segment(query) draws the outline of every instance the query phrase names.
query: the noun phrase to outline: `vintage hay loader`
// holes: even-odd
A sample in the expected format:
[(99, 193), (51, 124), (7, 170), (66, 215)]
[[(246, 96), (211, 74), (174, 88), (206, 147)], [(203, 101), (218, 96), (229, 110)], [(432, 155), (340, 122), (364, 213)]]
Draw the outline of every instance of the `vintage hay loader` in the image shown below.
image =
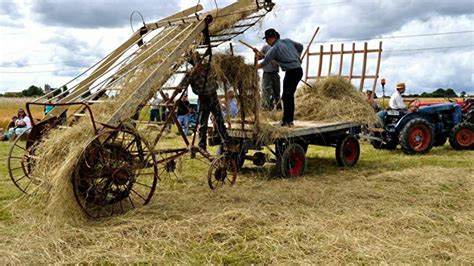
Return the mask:
[[(205, 60), (211, 61), (213, 48), (226, 43), (261, 21), (275, 7), (271, 0), (240, 0), (233, 4), (205, 13), (198, 13), (204, 8), (198, 5), (158, 21), (146, 24), (115, 50), (82, 74), (66, 84), (70, 88), (64, 91), (58, 90), (27, 104), (28, 112), (31, 118), (31, 106), (40, 105), (54, 105), (54, 109), (38, 122), (34, 122), (32, 129), (28, 132), (27, 141), (23, 143), (19, 138), (13, 144), (8, 157), (8, 171), (13, 182), (22, 191), (29, 194), (40, 181), (32, 175), (38, 157), (37, 148), (52, 130), (73, 130), (80, 122), (89, 120), (93, 133), (75, 164), (71, 180), (76, 200), (85, 213), (92, 217), (101, 217), (121, 213), (149, 202), (155, 190), (161, 171), (172, 171), (177, 158), (190, 153), (192, 157), (201, 156), (208, 160), (213, 160), (209, 172), (211, 189), (226, 182), (234, 183), (237, 171), (234, 162), (223, 157), (215, 159), (197, 149), (183, 132), (174, 115), (169, 115), (166, 121), (152, 124), (156, 130), (147, 135), (148, 142), (140, 132), (141, 126), (149, 124), (140, 117), (140, 110), (149, 106), (150, 99), (158, 92), (166, 101), (162, 104), (173, 114), (177, 107), (173, 102), (185, 93), (183, 86), (176, 86), (191, 69), (187, 62), (189, 51), (198, 51), (206, 55)], [(165, 130), (175, 123), (185, 144), (183, 148), (167, 148), (160, 146)]]

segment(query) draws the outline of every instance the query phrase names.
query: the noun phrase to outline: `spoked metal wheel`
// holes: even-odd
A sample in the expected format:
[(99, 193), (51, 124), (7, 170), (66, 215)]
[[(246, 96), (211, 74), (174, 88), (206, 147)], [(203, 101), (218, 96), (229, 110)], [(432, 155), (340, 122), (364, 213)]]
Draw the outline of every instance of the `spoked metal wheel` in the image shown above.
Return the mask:
[(88, 216), (95, 218), (110, 216), (124, 213), (129, 210), (149, 203), (155, 190), (158, 179), (158, 170), (155, 156), (146, 142), (141, 139), (139, 135), (126, 129), (117, 129), (98, 134), (89, 143), (82, 153), (72, 177), (74, 194), (78, 203)]
[(237, 176), (238, 169), (237, 165), (235, 161), (231, 156), (221, 155), (212, 161), (208, 171), (208, 183), (209, 187), (213, 190), (217, 189), (226, 185), (230, 185), (231, 186), (235, 184)]
[(180, 179), (178, 175), (180, 161), (185, 153), (186, 155), (186, 151), (172, 151), (174, 152), (163, 150), (155, 150), (157, 161), (158, 166), (159, 164), (159, 177), (161, 181), (167, 180), (171, 180), (175, 181)]
[(34, 167), (36, 158), (35, 153), (37, 146), (38, 142), (31, 145), (27, 145), (27, 141), (23, 141), (22, 139), (29, 134), (30, 130), (27, 130), (14, 141), (9, 151), (7, 162), (8, 171), (12, 181), (18, 189), (24, 193), (28, 194), (39, 184), (39, 180), (32, 177), (31, 173)]

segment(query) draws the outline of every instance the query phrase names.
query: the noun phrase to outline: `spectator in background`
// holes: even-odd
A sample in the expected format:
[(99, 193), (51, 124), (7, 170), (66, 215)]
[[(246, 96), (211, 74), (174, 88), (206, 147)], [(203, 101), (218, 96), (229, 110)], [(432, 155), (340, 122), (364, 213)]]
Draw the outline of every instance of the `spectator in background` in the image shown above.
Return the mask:
[(159, 105), (162, 101), (160, 98), (155, 95), (155, 96), (151, 102), (150, 105), (151, 105), (150, 112), (150, 122), (155, 122), (161, 121), (160, 113), (160, 109)]
[[(160, 109), (161, 117), (161, 121), (166, 121), (169, 112), (167, 107), (166, 106), (162, 106)], [(168, 93), (164, 93), (165, 97), (162, 101), (162, 103), (165, 103), (169, 101), (169, 95)]]
[(183, 130), (183, 131), (186, 136), (188, 135), (189, 123), (189, 115), (191, 111), (190, 106), (187, 95), (185, 93), (182, 98), (177, 101), (177, 119)]
[(9, 128), (7, 133), (6, 135), (9, 140), (13, 140), (17, 138), (15, 137), (20, 135), (32, 127), (30, 118), (26, 115), (25, 111), (21, 108), (18, 111), (17, 118), (14, 123), (14, 127)]
[(381, 109), (380, 107), (374, 99), (372, 99), (371, 94), (372, 96), (372, 92), (371, 90), (367, 90), (365, 93), (366, 98), (368, 102), (372, 107), (373, 109), (376, 113), (380, 111), (381, 111)]
[[(225, 118), (229, 117), (233, 118), (237, 116), (238, 114), (238, 106), (234, 91), (230, 90), (227, 93), (227, 100), (228, 100), (227, 104), (223, 103), (223, 107), (222, 109), (223, 115)], [(222, 99), (225, 100), (225, 99), (226, 98)]]

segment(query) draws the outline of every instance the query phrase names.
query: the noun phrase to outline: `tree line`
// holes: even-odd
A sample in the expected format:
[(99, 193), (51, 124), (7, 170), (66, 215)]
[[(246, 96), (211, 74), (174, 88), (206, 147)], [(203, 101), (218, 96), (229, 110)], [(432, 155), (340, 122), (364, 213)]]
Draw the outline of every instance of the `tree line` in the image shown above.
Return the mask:
[(430, 93), (428, 92), (424, 92), (420, 94), (413, 94), (407, 95), (408, 97), (427, 98), (455, 98), (459, 97), (463, 98), (469, 95), (464, 91), (460, 92), (459, 95), (452, 89), (450, 88), (446, 89), (440, 88)]
[[(32, 85), (28, 87), (28, 89), (23, 90), (20, 92), (6, 92), (2, 94), (0, 92), (0, 97), (38, 97), (42, 96), (46, 94), (44, 90), (40, 87), (33, 85)], [(63, 92), (67, 90), (67, 86), (64, 86), (59, 90), (51, 87), (49, 91), (54, 91), (53, 96), (54, 96), (58, 95), (62, 90)]]

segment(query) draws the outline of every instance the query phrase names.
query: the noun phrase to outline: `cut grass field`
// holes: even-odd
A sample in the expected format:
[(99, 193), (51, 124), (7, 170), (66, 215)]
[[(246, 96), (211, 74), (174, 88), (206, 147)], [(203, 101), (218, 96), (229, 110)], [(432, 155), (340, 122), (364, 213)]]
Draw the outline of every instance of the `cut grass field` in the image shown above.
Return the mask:
[[(49, 218), (35, 215), (30, 204), (7, 179), (7, 172), (4, 165), (0, 166), (1, 185), (0, 190), (0, 264), (77, 263), (137, 263), (144, 262), (197, 264), (208, 263), (390, 263), (474, 263), (474, 151), (454, 151), (447, 145), (432, 150), (427, 156), (406, 156), (400, 150), (392, 151), (376, 150), (363, 143), (360, 161), (354, 168), (344, 169), (337, 167), (334, 157), (334, 148), (310, 147), (306, 175), (293, 179), (279, 179), (272, 176), (271, 164), (259, 169), (247, 162), (238, 177), (237, 185), (210, 192), (206, 182), (207, 164), (185, 157), (180, 164), (179, 178), (165, 175), (150, 204), (125, 215), (104, 220), (64, 224), (50, 223)], [(5, 162), (9, 143), (0, 143), (0, 159)]]

